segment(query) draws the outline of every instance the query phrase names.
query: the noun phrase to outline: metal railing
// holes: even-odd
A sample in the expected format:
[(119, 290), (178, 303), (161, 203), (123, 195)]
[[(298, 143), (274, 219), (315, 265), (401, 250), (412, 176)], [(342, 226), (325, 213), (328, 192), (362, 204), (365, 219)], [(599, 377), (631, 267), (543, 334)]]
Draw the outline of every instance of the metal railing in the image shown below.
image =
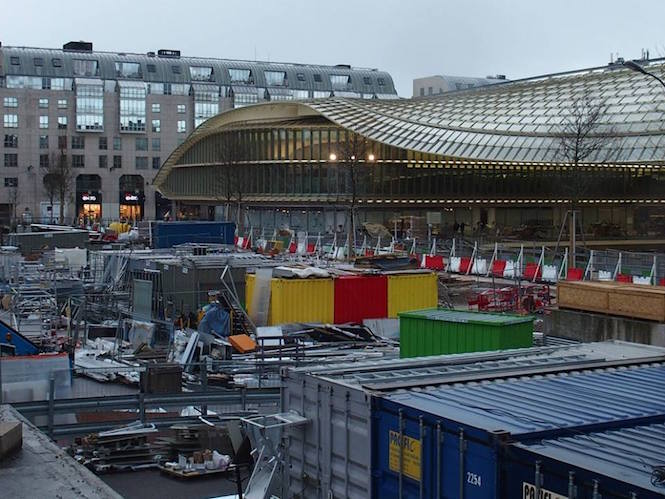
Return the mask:
[(48, 400), (12, 403), (13, 407), (27, 417), (33, 420), (40, 429), (45, 430), (50, 437), (77, 435), (108, 429), (127, 422), (127, 418), (108, 419), (103, 421), (89, 422), (57, 422), (56, 416), (71, 415), (75, 417), (82, 413), (113, 413), (117, 411), (119, 416), (124, 413), (136, 413), (136, 419), (142, 422), (150, 422), (163, 427), (184, 422), (196, 421), (199, 416), (183, 415), (174, 416), (168, 412), (150, 412), (155, 410), (174, 409), (191, 406), (200, 407), (200, 415), (208, 418), (208, 408), (218, 406), (234, 409), (215, 416), (223, 419), (257, 413), (258, 406), (269, 406), (273, 409), (278, 409), (280, 402), (280, 388), (255, 388), (220, 389), (210, 388), (204, 384), (199, 391), (165, 394), (154, 394), (138, 393), (124, 395), (58, 399), (55, 395), (55, 378), (51, 377), (49, 388), (49, 396)]

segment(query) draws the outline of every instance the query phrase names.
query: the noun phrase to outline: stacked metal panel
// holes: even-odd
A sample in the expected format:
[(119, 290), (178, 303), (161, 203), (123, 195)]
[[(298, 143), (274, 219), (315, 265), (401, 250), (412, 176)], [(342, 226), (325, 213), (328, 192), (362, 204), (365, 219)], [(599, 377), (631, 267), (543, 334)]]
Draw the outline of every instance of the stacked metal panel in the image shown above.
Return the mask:
[[(484, 385), (494, 383), (498, 390), (516, 376), (530, 376), (532, 380), (545, 379), (554, 374), (597, 369), (609, 366), (636, 365), (665, 361), (665, 348), (619, 342), (606, 342), (555, 347), (545, 347), (418, 358), (381, 360), (288, 370), (283, 373), (282, 411), (294, 411), (310, 420), (305, 427), (286, 430), (287, 452), (283, 478), (283, 497), (397, 497), (397, 488), (383, 490), (384, 496), (377, 495), (373, 481), (372, 462), (378, 449), (372, 442), (380, 395), (387, 393), (425, 393), (430, 386)], [(413, 481), (411, 489), (403, 488), (404, 497), (437, 497), (433, 495), (419, 495), (419, 483), (403, 475), (403, 484)], [(417, 422), (415, 431), (409, 426), (409, 438), (419, 439)], [(549, 408), (547, 396), (538, 402), (540, 407)], [(395, 431), (383, 426), (375, 438), (382, 438), (385, 431)], [(488, 406), (487, 417), (493, 417), (494, 408)], [(574, 405), (569, 411), (571, 419), (576, 417)], [(499, 416), (503, 410), (510, 413), (510, 407), (496, 409)], [(427, 431), (430, 438), (436, 426), (430, 426)], [(429, 454), (422, 459), (431, 462), (435, 457)], [(527, 389), (538, 393), (538, 384)], [(476, 400), (475, 405), (483, 407), (483, 400)], [(536, 403), (533, 409), (542, 412)], [(587, 406), (596, 399), (588, 399)], [(376, 468), (373, 473), (384, 473)], [(578, 398), (586, 398), (578, 393)]]

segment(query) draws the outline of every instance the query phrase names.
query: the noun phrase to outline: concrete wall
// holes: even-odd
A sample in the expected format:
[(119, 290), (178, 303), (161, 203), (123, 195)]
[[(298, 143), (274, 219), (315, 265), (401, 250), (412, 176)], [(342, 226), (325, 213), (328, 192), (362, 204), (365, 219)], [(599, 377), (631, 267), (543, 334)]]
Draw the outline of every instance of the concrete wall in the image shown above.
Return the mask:
[(647, 321), (637, 320), (607, 315), (560, 309), (553, 309), (550, 315), (546, 316), (544, 321), (546, 334), (575, 339), (585, 342), (603, 341), (613, 339), (659, 346), (665, 346), (665, 324)]

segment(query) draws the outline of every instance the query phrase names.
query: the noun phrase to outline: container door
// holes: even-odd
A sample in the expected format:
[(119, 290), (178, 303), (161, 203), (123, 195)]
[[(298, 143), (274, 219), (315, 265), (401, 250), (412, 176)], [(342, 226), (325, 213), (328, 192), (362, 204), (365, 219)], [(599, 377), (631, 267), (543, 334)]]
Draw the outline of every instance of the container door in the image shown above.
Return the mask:
[[(440, 476), (441, 484), (437, 475), (434, 493), (431, 497), (488, 499), (497, 497), (496, 469), (497, 455), (496, 450), (472, 435), (467, 434), (462, 430), (458, 430), (454, 433), (448, 432), (444, 434), (440, 443), (442, 449), (439, 453), (442, 457)], [(441, 496), (437, 496), (436, 490), (442, 490)]]
[(431, 465), (431, 456), (427, 449), (432, 447), (427, 445), (427, 434), (425, 426), (416, 421), (405, 417), (401, 420), (396, 415), (383, 412), (378, 416), (372, 432), (373, 447), (372, 464), (372, 497), (379, 499), (402, 497), (404, 499), (417, 499), (431, 497), (427, 471), (425, 467)]

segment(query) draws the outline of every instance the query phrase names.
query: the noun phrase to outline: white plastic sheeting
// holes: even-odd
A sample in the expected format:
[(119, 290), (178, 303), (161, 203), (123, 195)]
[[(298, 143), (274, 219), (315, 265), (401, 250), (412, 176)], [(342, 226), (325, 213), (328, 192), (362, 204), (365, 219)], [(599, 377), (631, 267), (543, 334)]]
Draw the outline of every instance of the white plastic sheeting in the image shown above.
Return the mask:
[(449, 269), (447, 269), (451, 272), (455, 272), (456, 273), (460, 271), (461, 261), (461, 257), (451, 257), (450, 260)]
[(634, 276), (633, 277), (633, 284), (651, 285), (651, 277)]
[(558, 268), (554, 265), (544, 265), (542, 269), (542, 280), (550, 282), (556, 282), (558, 277)]
[(84, 248), (55, 248), (55, 261), (61, 263), (66, 263), (72, 271), (79, 271), (87, 265), (87, 250)]
[(614, 281), (612, 272), (608, 271), (600, 270), (598, 272), (598, 280), (601, 281)]
[(511, 260), (507, 260), (503, 275), (504, 278), (512, 278), (519, 277), (519, 271), (517, 263)]
[(49, 396), (49, 379), (52, 373), (55, 379), (56, 396), (61, 397), (71, 396), (71, 380), (69, 358), (67, 354), (57, 354), (55, 355), (48, 355), (4, 357), (0, 360), (2, 372), (2, 388), (3, 402), (8, 403), (47, 400)]
[(487, 260), (485, 259), (475, 259), (472, 266), (471, 273), (477, 275), (483, 275), (487, 274), (488, 265), (487, 264)]

